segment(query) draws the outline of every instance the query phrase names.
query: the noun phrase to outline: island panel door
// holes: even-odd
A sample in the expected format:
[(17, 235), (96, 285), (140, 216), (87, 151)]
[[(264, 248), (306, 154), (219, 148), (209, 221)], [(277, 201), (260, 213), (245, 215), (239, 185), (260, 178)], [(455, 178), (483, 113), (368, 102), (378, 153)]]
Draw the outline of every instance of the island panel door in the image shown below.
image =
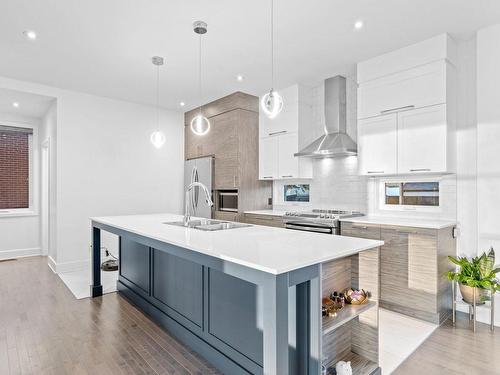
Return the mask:
[(256, 285), (211, 269), (209, 269), (209, 283), (208, 298), (209, 307), (208, 326), (209, 334), (215, 337), (247, 357), (260, 366), (263, 364), (263, 333), (262, 308), (263, 304), (262, 294)]
[(149, 247), (130, 240), (124, 237), (120, 237), (120, 276), (124, 278), (144, 292), (148, 294), (150, 290), (149, 267)]
[(203, 267), (199, 264), (185, 260), (158, 250), (153, 250), (153, 297), (161, 302), (200, 327), (202, 327), (203, 315)]

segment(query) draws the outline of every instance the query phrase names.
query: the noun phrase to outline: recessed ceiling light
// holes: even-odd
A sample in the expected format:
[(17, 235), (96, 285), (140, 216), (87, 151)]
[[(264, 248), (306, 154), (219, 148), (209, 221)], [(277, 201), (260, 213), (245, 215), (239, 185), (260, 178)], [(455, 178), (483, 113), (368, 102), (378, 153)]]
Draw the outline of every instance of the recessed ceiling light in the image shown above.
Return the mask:
[(181, 107), (185, 106), (185, 102), (181, 102), (179, 103)]
[(12, 105), (13, 107), (18, 108), (20, 106), (19, 102), (13, 102)]
[(244, 77), (241, 75), (239, 75), (235, 78), (239, 81), (243, 81)]
[(364, 25), (362, 20), (359, 20), (354, 23), (354, 28), (359, 30), (360, 29), (364, 26), (362, 25)]
[(36, 32), (32, 30), (25, 30), (23, 33), (23, 34), (27, 39), (32, 40), (36, 40), (37, 36)]

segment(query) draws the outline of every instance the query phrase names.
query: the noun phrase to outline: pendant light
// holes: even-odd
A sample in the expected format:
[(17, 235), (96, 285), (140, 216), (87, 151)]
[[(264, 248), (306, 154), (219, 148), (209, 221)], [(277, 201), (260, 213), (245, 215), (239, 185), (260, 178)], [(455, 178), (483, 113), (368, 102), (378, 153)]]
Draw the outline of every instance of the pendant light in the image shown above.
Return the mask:
[(153, 65), (155, 65), (157, 70), (156, 79), (156, 115), (157, 129), (151, 135), (150, 139), (153, 145), (158, 149), (162, 147), (166, 140), (164, 133), (160, 129), (159, 110), (160, 112), (159, 103), (159, 72), (160, 68), (164, 63), (163, 57), (157, 56), (153, 56), (152, 61)]
[(197, 21), (193, 23), (193, 29), (195, 33), (199, 35), (199, 99), (200, 101), (199, 112), (191, 121), (190, 126), (193, 133), (200, 136), (204, 135), (208, 133), (210, 129), (210, 122), (208, 118), (203, 115), (202, 110), (202, 49), (201, 36), (207, 32), (207, 24), (202, 21)]
[(271, 87), (270, 92), (264, 95), (261, 100), (261, 107), (264, 113), (271, 119), (275, 118), (281, 111), (283, 107), (283, 100), (281, 96), (278, 92), (274, 91), (274, 26), (274, 0), (271, 0)]

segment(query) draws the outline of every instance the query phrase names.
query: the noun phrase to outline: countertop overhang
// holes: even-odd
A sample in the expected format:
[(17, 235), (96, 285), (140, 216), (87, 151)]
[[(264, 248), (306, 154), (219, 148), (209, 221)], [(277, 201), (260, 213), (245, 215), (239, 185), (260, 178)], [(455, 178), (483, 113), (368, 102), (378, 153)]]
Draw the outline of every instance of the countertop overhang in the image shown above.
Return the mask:
[(172, 214), (152, 214), (148, 215), (138, 215), (95, 217), (90, 218), (92, 222), (102, 224), (200, 253), (257, 270), (276, 275), (351, 255), (383, 245), (383, 241), (372, 240), (342, 236), (313, 233), (270, 227), (254, 225), (247, 227), (218, 231), (208, 232), (190, 228), (171, 226), (163, 223), (183, 220), (183, 216)]
[(450, 227), (456, 225), (456, 221), (435, 219), (419, 218), (406, 218), (387, 216), (361, 216), (359, 217), (343, 218), (339, 220), (342, 222), (346, 222), (362, 224), (384, 225), (410, 227), (430, 229), (441, 229)]

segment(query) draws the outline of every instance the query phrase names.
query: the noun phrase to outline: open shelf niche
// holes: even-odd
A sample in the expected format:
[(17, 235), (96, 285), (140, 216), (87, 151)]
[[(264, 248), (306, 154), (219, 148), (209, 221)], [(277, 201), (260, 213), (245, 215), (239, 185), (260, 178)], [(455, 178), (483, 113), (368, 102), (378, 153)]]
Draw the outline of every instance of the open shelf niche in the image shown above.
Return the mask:
[(338, 361), (351, 361), (353, 375), (365, 375), (380, 374), (379, 362), (378, 331), (379, 267), (379, 249), (377, 248), (322, 264), (322, 296), (327, 298), (333, 291), (342, 292), (349, 288), (363, 289), (371, 293), (369, 301), (361, 305), (347, 305), (334, 317), (323, 317), (322, 356), (322, 363), (329, 368), (328, 374), (333, 374), (332, 370)]

